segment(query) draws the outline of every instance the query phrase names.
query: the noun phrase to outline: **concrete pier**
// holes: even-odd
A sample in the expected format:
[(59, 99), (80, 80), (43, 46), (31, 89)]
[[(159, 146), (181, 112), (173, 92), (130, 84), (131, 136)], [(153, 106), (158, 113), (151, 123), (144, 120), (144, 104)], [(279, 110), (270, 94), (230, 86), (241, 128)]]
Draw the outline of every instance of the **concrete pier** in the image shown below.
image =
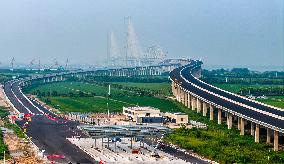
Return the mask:
[(271, 143), (271, 132), (269, 128), (267, 128), (267, 132), (266, 143), (269, 144)]
[(257, 124), (255, 126), (255, 142), (257, 142), (258, 144), (259, 140), (259, 134), (260, 126), (261, 125)]
[(242, 118), (240, 118), (240, 135), (244, 135), (244, 119)]
[(207, 103), (203, 102), (203, 116), (206, 116), (207, 114)]
[(196, 108), (196, 103), (197, 105), (196, 98), (193, 96), (191, 96), (191, 101), (192, 105), (191, 103), (192, 109), (193, 110), (197, 109)]
[(251, 122), (251, 133), (250, 133), (253, 137), (255, 132), (254, 128), (254, 124), (255, 123)]
[(222, 122), (222, 111), (219, 107), (218, 112), (218, 124), (221, 124)]
[(210, 103), (210, 120), (213, 120), (214, 118), (214, 109), (212, 105)]
[(232, 114), (231, 113), (227, 113), (227, 123), (228, 129), (231, 129), (232, 127)]
[(201, 101), (198, 97), (197, 99), (197, 113), (200, 113), (201, 111)]
[(278, 151), (278, 144), (279, 132), (274, 130), (274, 151)]
[[(218, 124), (222, 124), (222, 118), (223, 114), (221, 113), (225, 112), (226, 121), (227, 127), (228, 129), (232, 129), (234, 121), (238, 121), (237, 126), (240, 131), (240, 135), (245, 135), (245, 127), (249, 127), (250, 125), (250, 129), (247, 129), (251, 136), (254, 136), (255, 142), (258, 143), (260, 142), (260, 126), (263, 126), (267, 128), (266, 131), (267, 129), (266, 143), (269, 144), (273, 141), (271, 141), (272, 135), (272, 131), (271, 127), (267, 127), (260, 122), (257, 122), (251, 119), (244, 115), (241, 115), (236, 112), (232, 111), (232, 109), (228, 109), (217, 104), (211, 103), (210, 100), (202, 99), (204, 98), (194, 95), (196, 94), (191, 94), (191, 92), (184, 90), (178, 85), (180, 83), (174, 83), (173, 81), (172, 87), (173, 93), (176, 97), (177, 101), (181, 102), (184, 105), (189, 108), (192, 108), (192, 110), (196, 110), (197, 113), (201, 113), (202, 111), (202, 115), (206, 117), (208, 111), (209, 118), (210, 120), (214, 120), (214, 108), (217, 110), (217, 122)], [(279, 142), (278, 144), (279, 135), (279, 131), (274, 131), (274, 150), (278, 152)]]

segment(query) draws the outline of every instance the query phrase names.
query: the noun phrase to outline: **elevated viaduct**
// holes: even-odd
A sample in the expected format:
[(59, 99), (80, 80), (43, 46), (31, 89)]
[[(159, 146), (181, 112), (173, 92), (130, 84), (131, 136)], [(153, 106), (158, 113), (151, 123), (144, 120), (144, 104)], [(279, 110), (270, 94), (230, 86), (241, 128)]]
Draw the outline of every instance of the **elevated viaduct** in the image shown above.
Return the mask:
[[(284, 131), (284, 109), (278, 108), (264, 104), (218, 88), (199, 80), (201, 76), (201, 68), (202, 62), (197, 60), (192, 60), (190, 64), (177, 68), (170, 72), (170, 78), (172, 82), (172, 91), (177, 101), (194, 110), (198, 113), (202, 112), (203, 116), (209, 116), (209, 120), (217, 119), (219, 125), (225, 119), (228, 129), (232, 129), (233, 123), (236, 123), (241, 135), (244, 135), (249, 126), (249, 134), (255, 137), (255, 142), (260, 142), (260, 128), (266, 128), (266, 141), (269, 145), (273, 138), (274, 151), (278, 151), (279, 143), (279, 135), (282, 135)], [(214, 118), (214, 113), (217, 113), (217, 118)]]

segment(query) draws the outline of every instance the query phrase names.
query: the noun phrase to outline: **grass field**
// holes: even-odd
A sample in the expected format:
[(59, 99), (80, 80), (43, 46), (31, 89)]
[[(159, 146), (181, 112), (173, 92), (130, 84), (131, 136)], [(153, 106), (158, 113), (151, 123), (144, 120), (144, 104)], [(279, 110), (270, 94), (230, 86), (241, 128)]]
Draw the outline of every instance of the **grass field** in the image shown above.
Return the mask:
[[(60, 82), (56, 83), (52, 83), (35, 87), (27, 88), (25, 91), (29, 93), (34, 94), (38, 91), (43, 92), (48, 92), (53, 93), (51, 92), (55, 91), (59, 94), (66, 94), (70, 93), (70, 92), (75, 94), (81, 91), (84, 92), (90, 93), (94, 93), (101, 96), (103, 95), (107, 95), (108, 91), (108, 87), (105, 87), (87, 83), (79, 82)], [(123, 93), (123, 91), (119, 90), (120, 89), (111, 88), (111, 93), (112, 95), (116, 95), (120, 93)]]
[[(55, 83), (34, 87), (26, 90), (31, 93), (39, 90), (42, 92), (48, 92), (56, 91), (66, 95), (69, 92), (95, 92), (97, 96), (89, 97), (67, 97), (69, 96), (42, 97), (42, 99), (50, 98), (52, 106), (60, 105), (58, 107), (61, 111), (100, 112), (107, 112), (106, 102), (109, 102), (109, 109), (114, 112), (122, 110), (122, 106), (132, 105), (151, 106), (161, 109), (161, 111), (178, 111), (186, 113), (189, 115), (189, 119), (208, 124), (208, 130), (196, 129), (191, 130), (185, 129), (180, 129), (175, 131), (166, 137), (166, 141), (174, 143), (186, 149), (193, 150), (199, 154), (222, 163), (273, 163), (267, 159), (270, 155), (270, 160), (277, 161), (279, 164), (284, 162), (284, 152), (270, 152), (271, 146), (267, 145), (262, 142), (259, 144), (254, 144), (254, 139), (251, 135), (240, 136), (239, 131), (235, 128), (228, 130), (226, 124), (218, 125), (216, 121), (209, 121), (209, 119), (201, 116), (202, 115), (185, 107), (176, 101), (154, 97), (140, 96), (133, 96), (131, 92), (114, 88), (111, 89), (111, 97), (105, 98), (108, 88), (107, 86), (100, 86), (78, 82), (62, 82), (58, 83)], [(131, 85), (136, 87), (144, 85), (140, 84), (126, 84), (122, 83), (122, 85)], [(146, 85), (143, 87), (151, 87)], [(154, 85), (159, 86), (159, 83)]]
[(257, 99), (257, 100), (266, 104), (267, 104), (281, 108), (283, 108), (284, 110), (284, 96), (269, 96), (268, 99)]
[(170, 95), (171, 93), (171, 84), (169, 83), (142, 83), (126, 82), (114, 82), (114, 84), (118, 84), (124, 86), (130, 87), (139, 88), (150, 90), (157, 91), (165, 95)]
[[(247, 87), (254, 88), (260, 88), (258, 89), (265, 88), (273, 86), (271, 85), (248, 85), (230, 84), (212, 84), (215, 86), (220, 88), (234, 93), (238, 93), (242, 88), (249, 88)], [(257, 99), (257, 101), (259, 101), (269, 105), (275, 106), (284, 109), (284, 95), (282, 96), (268, 96), (267, 95), (268, 99)], [(277, 85), (273, 85), (275, 87), (277, 87)]]
[[(203, 117), (201, 113), (196, 113), (196, 111), (193, 111), (176, 102), (173, 102), (177, 107), (178, 110), (188, 114), (190, 119), (199, 121), (208, 125), (208, 129), (183, 129), (185, 128), (178, 129), (166, 137), (166, 141), (176, 144), (183, 148), (193, 151), (210, 159), (214, 159), (216, 161), (220, 163), (284, 163), (284, 152), (282, 151), (276, 152), (272, 151), (272, 145), (265, 144), (265, 141), (261, 140), (261, 142), (257, 144), (254, 141), (254, 137), (249, 135), (240, 136), (240, 130), (237, 130), (237, 125), (231, 129), (227, 129), (227, 125), (224, 123), (220, 125), (218, 124), (216, 118), (213, 122), (209, 120), (209, 116)], [(215, 119), (217, 116), (217, 111), (215, 111)]]
[(85, 83), (79, 82), (61, 82), (55, 83), (48, 84), (26, 89), (26, 92), (34, 94), (39, 90), (41, 92), (51, 92), (55, 91), (59, 94), (67, 94), (71, 92), (75, 94), (81, 91), (81, 92), (96, 93), (96, 96), (90, 97), (86, 97), (52, 96), (42, 97), (43, 102), (48, 98), (51, 102), (50, 104), (55, 107), (60, 109), (61, 111), (72, 112), (107, 112), (107, 101), (109, 104), (109, 108), (111, 112), (115, 112), (122, 111), (122, 106), (132, 106), (136, 105), (145, 106), (152, 106), (158, 108), (162, 111), (176, 111), (177, 107), (168, 100), (163, 99), (155, 97), (139, 96), (135, 96), (129, 91), (122, 90), (114, 88), (111, 88), (111, 97), (107, 98), (108, 87), (100, 86), (92, 84)]
[(274, 87), (284, 87), (280, 85), (250, 85), (234, 84), (211, 84), (222, 89), (232, 92), (237, 93), (243, 88), (255, 88), (259, 89), (268, 88), (273, 86)]
[(121, 112), (123, 106), (128, 106), (132, 105), (125, 102), (121, 102), (110, 98), (108, 98), (96, 96), (94, 97), (46, 97), (51, 100), (51, 105), (59, 109), (63, 112), (83, 112), (81, 113), (88, 112), (102, 112), (106, 113), (109, 108), (110, 112)]

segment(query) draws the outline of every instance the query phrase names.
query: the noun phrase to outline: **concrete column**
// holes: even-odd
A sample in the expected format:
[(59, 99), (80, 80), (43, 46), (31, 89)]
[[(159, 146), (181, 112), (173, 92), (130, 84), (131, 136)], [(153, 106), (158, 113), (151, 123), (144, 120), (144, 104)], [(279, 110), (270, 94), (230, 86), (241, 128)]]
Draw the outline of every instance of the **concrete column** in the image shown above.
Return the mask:
[(181, 102), (184, 106), (184, 90), (181, 88), (180, 87), (181, 93)]
[(240, 128), (240, 135), (244, 135), (244, 119), (242, 118), (240, 118), (240, 125), (241, 123)]
[(180, 101), (179, 96), (179, 86), (177, 84), (176, 88), (177, 86), (177, 91), (176, 89), (177, 93), (176, 97), (178, 102), (180, 102), (179, 99)]
[(201, 111), (201, 101), (198, 97), (197, 99), (197, 113), (200, 113)]
[(242, 129), (241, 128), (241, 119), (242, 118), (238, 117), (238, 130)]
[(179, 94), (178, 92), (179, 96), (179, 102), (182, 102), (182, 90), (180, 86), (179, 87)]
[(251, 134), (253, 137), (255, 132), (254, 128), (254, 124), (255, 123), (251, 122)]
[(232, 127), (232, 114), (231, 113), (227, 113), (227, 123), (228, 129), (231, 129)]
[(257, 124), (255, 126), (255, 142), (259, 143), (259, 134), (260, 126), (261, 125)]
[(278, 151), (278, 144), (279, 132), (274, 130), (274, 151)]
[(188, 92), (188, 108), (191, 108), (191, 96)]
[(267, 137), (266, 142), (268, 145), (271, 141), (271, 137), (270, 130), (271, 129), (267, 128)]
[(187, 103), (186, 96), (187, 95), (185, 91), (183, 89), (183, 103), (185, 107), (186, 105), (186, 101)]
[(181, 87), (181, 102), (184, 106), (184, 91)]
[(195, 97), (191, 95), (191, 105), (192, 103), (191, 107), (192, 105), (192, 110), (195, 110), (196, 106), (196, 98)]
[(177, 98), (178, 94), (178, 87), (177, 83), (174, 83), (174, 87), (176, 89), (174, 89), (175, 91), (175, 95)]
[(188, 93), (186, 92), (184, 92), (184, 99), (185, 97), (184, 103), (187, 108), (188, 106)]
[(210, 120), (213, 120), (214, 118), (214, 109), (212, 105), (210, 103)]
[(203, 116), (206, 116), (207, 112), (207, 106), (206, 102), (203, 102)]
[(176, 83), (172, 82), (172, 92), (175, 97), (176, 95), (176, 93), (175, 84)]
[(218, 112), (218, 124), (221, 124), (222, 122), (222, 111), (219, 107)]

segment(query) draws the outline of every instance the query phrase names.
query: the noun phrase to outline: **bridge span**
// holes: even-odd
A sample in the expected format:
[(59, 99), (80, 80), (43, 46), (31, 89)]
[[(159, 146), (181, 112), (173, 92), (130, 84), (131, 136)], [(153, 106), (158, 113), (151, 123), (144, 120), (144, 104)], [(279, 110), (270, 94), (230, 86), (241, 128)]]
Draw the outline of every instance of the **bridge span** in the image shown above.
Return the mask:
[[(234, 123), (235, 123), (240, 131), (240, 135), (244, 135), (247, 129), (249, 129), (249, 133), (254, 136), (256, 142), (260, 142), (260, 128), (266, 128), (266, 141), (269, 145), (273, 139), (274, 150), (278, 151), (280, 137), (281, 139), (284, 132), (284, 109), (282, 109), (267, 105), (218, 88), (197, 79), (201, 77), (201, 68), (202, 62), (197, 60), (190, 60), (186, 65), (182, 64), (174, 64), (158, 66), (128, 68), (110, 69), (90, 71), (84, 71), (68, 72), (45, 75), (38, 75), (33, 77), (29, 77), (25, 79), (20, 79), (17, 83), (17, 87), (25, 86), (35, 82), (40, 83), (46, 83), (66, 80), (66, 78), (74, 76), (81, 78), (88, 76), (119, 76), (123, 77), (138, 76), (151, 76), (160, 75), (170, 71), (170, 79), (172, 82), (172, 91), (177, 100), (182, 103), (187, 107), (199, 113), (202, 112), (203, 116), (208, 116), (211, 121), (217, 116), (218, 124), (221, 124), (224, 118), (229, 130), (231, 129)], [(22, 104), (17, 103), (5, 90), (14, 108), (18, 108)], [(4, 87), (8, 86), (9, 82)]]
[(224, 117), (229, 130), (232, 128), (234, 122), (236, 122), (241, 135), (245, 135), (245, 127), (250, 127), (250, 134), (254, 136), (256, 142), (260, 142), (260, 128), (262, 127), (266, 128), (266, 142), (269, 144), (273, 138), (274, 151), (278, 151), (279, 143), (279, 133), (282, 135), (284, 131), (284, 109), (278, 108), (264, 104), (218, 88), (204, 82), (198, 79), (201, 75), (201, 68), (202, 62), (197, 60), (192, 60), (190, 64), (177, 68), (170, 72), (170, 79), (172, 82), (172, 91), (177, 100), (189, 108), (196, 111), (198, 113), (202, 113), (204, 117), (208, 115), (210, 120), (214, 120), (214, 113), (217, 113), (218, 124), (221, 124)]

